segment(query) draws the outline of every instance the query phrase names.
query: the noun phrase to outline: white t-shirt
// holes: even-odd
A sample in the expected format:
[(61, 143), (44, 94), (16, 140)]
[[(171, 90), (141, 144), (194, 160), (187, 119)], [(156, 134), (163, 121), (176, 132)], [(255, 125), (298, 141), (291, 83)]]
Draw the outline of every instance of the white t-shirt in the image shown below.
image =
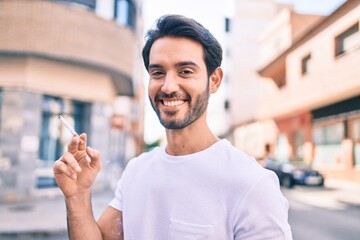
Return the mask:
[(287, 220), (288, 216), (288, 203), (281, 193), (278, 180), (274, 173), (261, 167), (255, 160), (234, 147), (226, 140), (220, 140), (205, 150), (192, 154), (180, 156), (172, 156), (167, 154), (164, 147), (159, 147), (130, 161), (124, 172), (115, 192), (115, 196), (109, 205), (123, 212), (123, 224), (125, 240), (241, 240), (269, 239), (273, 240), (292, 239), (290, 227)]

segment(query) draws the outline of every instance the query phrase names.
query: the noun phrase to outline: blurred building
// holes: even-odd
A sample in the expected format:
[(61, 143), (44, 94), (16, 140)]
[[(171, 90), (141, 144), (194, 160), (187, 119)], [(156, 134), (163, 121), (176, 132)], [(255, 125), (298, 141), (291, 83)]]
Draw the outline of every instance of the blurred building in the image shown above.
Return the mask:
[(261, 53), (259, 74), (264, 77), (269, 78), (274, 87), (263, 99), (258, 108), (256, 116), (257, 121), (272, 119), (275, 121), (278, 131), (277, 141), (272, 143), (276, 157), (290, 159), (303, 159), (325, 173), (326, 177), (348, 180), (360, 181), (360, 35), (359, 28), (360, 0), (348, 0), (330, 15), (322, 18), (311, 16), (301, 20), (297, 14), (288, 9), (280, 12), (260, 37), (260, 47)]
[(143, 73), (140, 56), (142, 33), (141, 0), (47, 0), (0, 0), (0, 183), (0, 201), (13, 201), (26, 199), (56, 186), (53, 178), (52, 163), (61, 156), (72, 135), (59, 123), (58, 114), (63, 115), (78, 133), (86, 132), (88, 136), (88, 144), (102, 152), (103, 170), (96, 181), (98, 188), (112, 184), (119, 176), (121, 169), (127, 160), (141, 151), (143, 139), (142, 86)]
[(257, 158), (262, 158), (265, 151), (265, 147), (268, 143), (276, 140), (277, 129), (272, 119), (261, 121), (257, 121), (256, 117), (257, 113), (257, 109), (264, 94), (268, 87), (264, 85), (262, 78), (257, 72), (260, 51), (258, 43), (258, 37), (266, 28), (278, 13), (283, 9), (291, 8), (291, 6), (276, 3), (275, 0), (234, 0), (234, 12), (232, 17), (227, 19), (225, 26), (227, 34), (227, 49), (224, 54), (226, 65), (224, 80), (224, 84), (227, 89), (225, 107), (229, 121), (228, 126), (228, 131), (224, 136), (231, 140), (235, 146), (253, 156)]

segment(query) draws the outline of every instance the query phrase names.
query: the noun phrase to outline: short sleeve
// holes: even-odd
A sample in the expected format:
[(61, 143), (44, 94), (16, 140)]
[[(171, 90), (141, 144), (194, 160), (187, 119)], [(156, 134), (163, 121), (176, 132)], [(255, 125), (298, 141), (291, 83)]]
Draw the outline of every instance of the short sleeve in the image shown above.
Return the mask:
[(240, 203), (234, 217), (234, 235), (236, 240), (258, 240), (262, 239), (283, 240), (292, 240), (292, 235), (290, 226), (288, 223), (288, 202), (281, 192), (278, 179), (274, 173), (269, 171), (261, 179), (254, 183)]
[(120, 211), (122, 211), (122, 194), (121, 179), (120, 179), (117, 184), (115, 191), (115, 195), (114, 197), (109, 204), (112, 207)]

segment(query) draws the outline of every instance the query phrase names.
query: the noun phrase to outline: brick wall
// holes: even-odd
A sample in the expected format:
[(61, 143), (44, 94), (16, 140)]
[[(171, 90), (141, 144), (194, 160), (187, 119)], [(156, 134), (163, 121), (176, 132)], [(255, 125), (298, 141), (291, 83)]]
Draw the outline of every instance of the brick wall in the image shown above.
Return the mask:
[(0, 5), (0, 52), (4, 51), (28, 53), (33, 53), (63, 59), (68, 59), (102, 66), (115, 69), (131, 76), (132, 72), (135, 45), (136, 41), (134, 32), (127, 28), (118, 26), (114, 21), (105, 20), (96, 16), (94, 12), (70, 5), (62, 4), (50, 1), (40, 0), (1, 0)]

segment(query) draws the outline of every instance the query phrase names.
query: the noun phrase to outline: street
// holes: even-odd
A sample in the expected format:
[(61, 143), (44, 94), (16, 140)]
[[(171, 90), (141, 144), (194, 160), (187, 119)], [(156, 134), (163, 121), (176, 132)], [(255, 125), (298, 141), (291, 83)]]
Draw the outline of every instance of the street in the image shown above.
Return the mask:
[[(357, 194), (359, 192), (347, 190), (345, 191), (335, 188), (327, 187), (303, 187), (297, 186), (292, 189), (282, 188), (282, 191), (289, 202), (290, 209), (289, 212), (289, 222), (292, 228), (293, 236), (293, 240), (306, 240), (310, 239), (323, 240), (355, 240), (359, 239), (360, 233), (360, 205), (346, 203), (341, 199), (348, 199)], [(0, 240), (64, 240), (68, 239), (66, 231), (57, 232), (53, 231), (51, 232), (29, 233), (23, 234), (19, 233), (5, 234), (0, 234)], [(93, 201), (93, 205), (98, 206), (99, 209), (102, 209), (112, 197), (111, 192), (105, 194), (101, 194)], [(59, 208), (63, 207), (62, 198), (56, 206)], [(61, 215), (57, 221), (65, 219), (65, 215)], [(41, 205), (49, 205), (45, 210), (50, 208), (51, 202)], [(96, 215), (100, 214), (96, 211)]]
[(355, 240), (359, 239), (360, 233), (360, 206), (351, 205), (338, 202), (334, 198), (335, 193), (334, 190), (326, 188), (300, 187), (295, 187), (293, 190), (283, 189), (283, 193), (287, 197), (290, 206), (289, 215), (289, 222), (292, 228), (293, 236), (293, 240), (306, 240), (310, 239), (323, 240)]

